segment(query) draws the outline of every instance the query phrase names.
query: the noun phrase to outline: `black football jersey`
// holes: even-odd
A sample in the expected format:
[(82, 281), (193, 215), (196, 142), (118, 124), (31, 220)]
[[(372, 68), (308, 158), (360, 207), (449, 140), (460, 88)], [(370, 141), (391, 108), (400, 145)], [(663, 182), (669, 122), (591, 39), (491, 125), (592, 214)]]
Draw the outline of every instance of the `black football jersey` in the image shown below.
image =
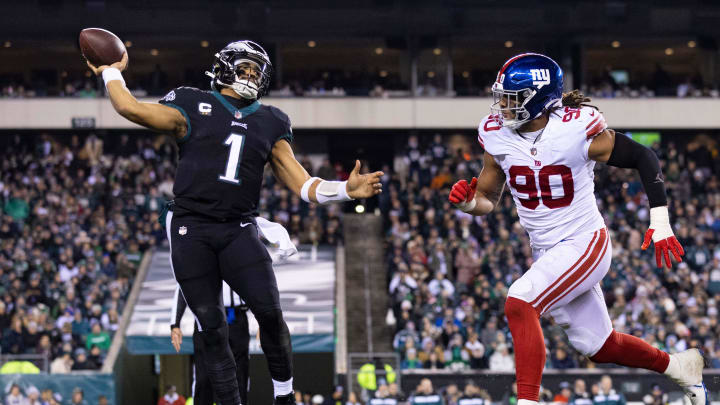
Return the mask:
[(188, 87), (180, 87), (169, 92), (159, 103), (178, 109), (187, 120), (187, 135), (179, 141), (179, 158), (173, 191), (175, 195), (175, 211), (195, 213), (214, 218), (221, 221), (249, 216), (256, 216), (265, 164), (269, 161), (273, 145), (282, 138), (292, 142), (292, 130), (288, 116), (275, 107), (262, 105), (258, 100), (243, 108), (237, 108), (227, 98), (216, 91), (205, 91)]

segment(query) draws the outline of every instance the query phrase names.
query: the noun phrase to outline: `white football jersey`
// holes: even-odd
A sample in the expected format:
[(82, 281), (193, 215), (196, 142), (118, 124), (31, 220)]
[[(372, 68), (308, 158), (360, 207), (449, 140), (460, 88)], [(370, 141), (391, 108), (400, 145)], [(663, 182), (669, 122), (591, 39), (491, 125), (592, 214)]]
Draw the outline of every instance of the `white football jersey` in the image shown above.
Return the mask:
[(551, 114), (548, 123), (539, 138), (526, 139), (513, 129), (502, 127), (493, 115), (485, 117), (480, 124), (478, 140), (487, 153), (491, 154), (502, 168), (506, 176), (507, 184), (515, 201), (521, 223), (528, 233), (534, 248), (547, 249), (576, 234), (595, 230), (605, 226), (604, 221), (598, 210), (594, 194), (593, 170), (595, 162), (588, 158), (588, 150), (593, 138), (602, 132), (607, 126), (600, 112), (590, 107), (574, 108), (564, 107)]

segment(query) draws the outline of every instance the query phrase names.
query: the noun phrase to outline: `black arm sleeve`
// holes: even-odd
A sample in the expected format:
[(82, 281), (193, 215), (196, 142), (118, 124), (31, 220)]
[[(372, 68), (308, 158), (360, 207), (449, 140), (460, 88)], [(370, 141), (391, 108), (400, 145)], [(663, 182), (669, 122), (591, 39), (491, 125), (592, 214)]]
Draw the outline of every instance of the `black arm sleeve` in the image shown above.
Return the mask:
[(667, 200), (664, 180), (658, 158), (652, 150), (638, 143), (618, 131), (615, 137), (615, 144), (607, 163), (609, 165), (621, 168), (633, 168), (638, 170), (651, 208), (667, 205)]
[(173, 307), (175, 308), (172, 319), (173, 323), (171, 325), (171, 329), (175, 328), (180, 326), (180, 322), (185, 312), (187, 305), (182, 293), (178, 289), (177, 294), (177, 298), (176, 305)]

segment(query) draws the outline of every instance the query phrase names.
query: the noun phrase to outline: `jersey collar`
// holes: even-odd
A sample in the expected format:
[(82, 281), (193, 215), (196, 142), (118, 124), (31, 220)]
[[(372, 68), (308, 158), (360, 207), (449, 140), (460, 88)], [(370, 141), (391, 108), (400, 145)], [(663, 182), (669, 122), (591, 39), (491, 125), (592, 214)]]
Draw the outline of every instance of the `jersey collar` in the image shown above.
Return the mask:
[(247, 106), (243, 108), (239, 109), (235, 107), (229, 102), (217, 91), (213, 90), (212, 93), (231, 114), (237, 119), (241, 119), (246, 117), (258, 110), (261, 104), (258, 100)]

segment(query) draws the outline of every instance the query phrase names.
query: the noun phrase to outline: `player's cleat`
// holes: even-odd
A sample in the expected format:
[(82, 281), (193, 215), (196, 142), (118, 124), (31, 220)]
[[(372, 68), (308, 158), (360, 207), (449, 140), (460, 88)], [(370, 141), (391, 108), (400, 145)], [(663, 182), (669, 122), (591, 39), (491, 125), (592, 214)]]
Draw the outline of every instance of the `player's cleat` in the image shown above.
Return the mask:
[(705, 364), (702, 353), (697, 349), (690, 349), (682, 352), (670, 355), (670, 363), (665, 373), (670, 379), (681, 387), (689, 399), (692, 405), (704, 405), (708, 404), (708, 392), (702, 380), (703, 378), (702, 374)]
[(276, 396), (274, 401), (274, 405), (295, 405), (295, 396), (294, 392), (290, 392), (289, 394), (280, 396)]

